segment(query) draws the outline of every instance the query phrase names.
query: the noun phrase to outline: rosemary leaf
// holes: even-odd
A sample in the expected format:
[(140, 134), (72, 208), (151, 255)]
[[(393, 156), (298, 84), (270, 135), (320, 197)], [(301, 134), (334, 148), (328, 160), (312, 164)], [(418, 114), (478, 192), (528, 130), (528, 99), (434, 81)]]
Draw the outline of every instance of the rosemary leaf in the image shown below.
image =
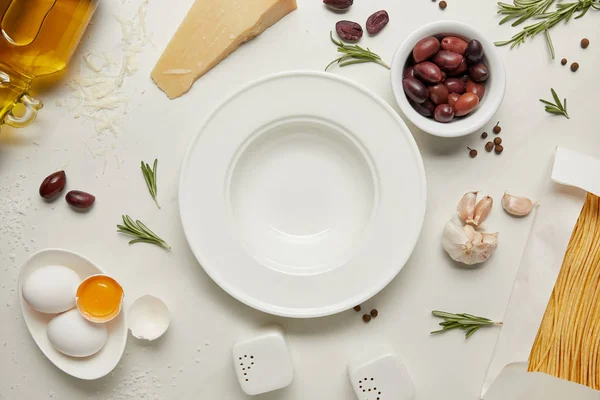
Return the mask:
[(460, 329), (466, 331), (465, 337), (468, 339), (470, 337), (483, 326), (501, 325), (503, 322), (496, 322), (489, 319), (465, 313), (459, 314), (448, 313), (448, 312), (434, 310), (431, 314), (436, 317), (444, 319), (444, 321), (438, 324), (443, 327), (441, 330), (432, 331), (431, 334), (437, 334), (454, 329)]
[(551, 93), (555, 103), (550, 103), (552, 102), (542, 99), (538, 100), (544, 104), (545, 104), (545, 111), (552, 114), (562, 115), (569, 119), (570, 118), (567, 112), (567, 100), (565, 97), (564, 102), (561, 102), (559, 97), (556, 92), (552, 87), (551, 89)]
[(157, 245), (170, 251), (171, 248), (163, 239), (158, 236), (139, 220), (134, 221), (129, 215), (122, 215), (123, 225), (117, 224), (117, 232), (131, 236), (135, 238), (129, 242), (129, 244), (142, 243), (147, 243)]
[(565, 3), (556, 3), (556, 7), (553, 11), (548, 11), (551, 5), (555, 3), (555, 0), (514, 0), (512, 5), (500, 2), (498, 4), (499, 9), (497, 13), (504, 16), (499, 23), (501, 25), (509, 21), (514, 20), (511, 26), (517, 26), (530, 19), (539, 21), (539, 22), (526, 26), (509, 40), (495, 42), (495, 46), (501, 46), (510, 45), (511, 49), (525, 42), (527, 38), (532, 38), (543, 32), (552, 58), (555, 59), (555, 51), (550, 34), (549, 29), (563, 21), (567, 24), (576, 13), (575, 19), (579, 19), (586, 15), (590, 8), (596, 10), (600, 10), (600, 0), (581, 0)]
[(146, 183), (148, 188), (148, 190), (152, 197), (155, 203), (159, 209), (161, 208), (157, 200), (157, 166), (158, 160), (155, 158), (154, 163), (152, 168), (149, 167), (151, 166), (143, 161), (141, 163), (141, 169)]
[(358, 45), (348, 45), (339, 40), (335, 40), (331, 31), (330, 32), (330, 39), (337, 47), (337, 53), (343, 53), (344, 55), (335, 59), (326, 66), (325, 71), (327, 71), (332, 65), (336, 63), (341, 67), (356, 64), (370, 62), (378, 64), (390, 70), (390, 66), (382, 60), (380, 56), (373, 52), (368, 48), (365, 49)]

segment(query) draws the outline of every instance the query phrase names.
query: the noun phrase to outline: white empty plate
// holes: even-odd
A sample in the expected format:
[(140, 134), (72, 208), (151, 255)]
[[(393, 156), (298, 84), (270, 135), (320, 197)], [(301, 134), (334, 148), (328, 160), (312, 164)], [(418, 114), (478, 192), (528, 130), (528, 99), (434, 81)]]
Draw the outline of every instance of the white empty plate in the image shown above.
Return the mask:
[(352, 82), (329, 73), (307, 72), (291, 72), (277, 74), (252, 82), (230, 97), (212, 113), (190, 146), (182, 167), (179, 194), (181, 219), (187, 239), (198, 261), (214, 281), (235, 298), (262, 311), (290, 317), (316, 317), (340, 312), (363, 302), (385, 287), (403, 267), (415, 246), (423, 222), (426, 198), (425, 177), (421, 156), (408, 128), (389, 105), (372, 93)]
[(24, 320), (35, 342), (46, 357), (61, 370), (68, 374), (80, 379), (91, 380), (100, 378), (111, 372), (121, 359), (125, 348), (127, 336), (127, 328), (125, 320), (125, 315), (123, 309), (117, 317), (106, 324), (108, 335), (107, 341), (101, 350), (92, 356), (81, 358), (70, 357), (54, 349), (47, 338), (46, 331), (48, 323), (58, 314), (44, 314), (33, 309), (23, 300), (22, 289), (23, 284), (34, 270), (50, 265), (62, 265), (73, 270), (83, 279), (91, 275), (100, 274), (106, 274), (102, 269), (83, 256), (70, 251), (59, 249), (46, 249), (36, 253), (22, 266), (18, 281), (19, 296), (21, 308)]

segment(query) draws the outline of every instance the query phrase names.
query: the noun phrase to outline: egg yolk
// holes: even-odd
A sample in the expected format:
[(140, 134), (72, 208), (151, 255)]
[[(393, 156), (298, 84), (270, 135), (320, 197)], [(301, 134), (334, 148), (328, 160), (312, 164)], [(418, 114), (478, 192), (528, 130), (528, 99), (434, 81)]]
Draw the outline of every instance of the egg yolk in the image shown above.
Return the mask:
[(98, 275), (87, 279), (80, 285), (77, 291), (77, 305), (81, 313), (90, 320), (105, 321), (111, 319), (119, 313), (123, 295), (123, 289), (114, 279), (104, 275)]

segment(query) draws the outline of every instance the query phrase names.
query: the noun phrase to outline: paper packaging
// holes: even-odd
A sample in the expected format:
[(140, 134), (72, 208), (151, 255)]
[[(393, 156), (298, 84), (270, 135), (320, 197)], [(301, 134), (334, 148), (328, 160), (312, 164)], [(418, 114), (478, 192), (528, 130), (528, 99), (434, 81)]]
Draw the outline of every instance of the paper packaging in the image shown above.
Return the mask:
[(552, 179), (555, 183), (549, 185), (540, 198), (540, 206), (537, 212), (504, 318), (504, 324), (500, 333), (482, 390), (481, 398), (485, 400), (595, 400), (600, 399), (600, 392), (587, 387), (562, 380), (543, 373), (527, 373), (528, 358), (561, 267), (571, 234), (578, 218), (586, 196), (586, 191), (600, 196), (600, 160), (558, 146), (556, 151), (552, 173)]

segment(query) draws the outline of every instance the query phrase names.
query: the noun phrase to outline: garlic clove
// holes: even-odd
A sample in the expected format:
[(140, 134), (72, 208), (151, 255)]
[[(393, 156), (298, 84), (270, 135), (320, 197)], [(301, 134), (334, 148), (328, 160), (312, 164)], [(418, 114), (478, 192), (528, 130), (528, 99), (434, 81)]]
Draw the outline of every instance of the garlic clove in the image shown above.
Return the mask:
[(465, 193), (459, 203), (458, 208), (458, 212), (463, 221), (468, 221), (473, 219), (476, 205), (476, 201), (478, 192), (474, 190), (474, 192)]
[(497, 248), (497, 233), (481, 233), (476, 231), (473, 226), (467, 225), (463, 226), (458, 220), (454, 218), (446, 224), (444, 228), (442, 242), (443, 247), (453, 260), (469, 265), (481, 263), (487, 260)]
[(490, 196), (486, 196), (478, 202), (475, 208), (473, 218), (470, 220), (466, 220), (466, 223), (471, 224), (478, 226), (486, 219), (490, 212), (492, 208), (493, 204), (493, 200)]
[(502, 198), (501, 202), (502, 206), (506, 212), (514, 216), (525, 216), (529, 214), (537, 203), (534, 204), (531, 200), (525, 197), (514, 196), (509, 194), (505, 192)]

